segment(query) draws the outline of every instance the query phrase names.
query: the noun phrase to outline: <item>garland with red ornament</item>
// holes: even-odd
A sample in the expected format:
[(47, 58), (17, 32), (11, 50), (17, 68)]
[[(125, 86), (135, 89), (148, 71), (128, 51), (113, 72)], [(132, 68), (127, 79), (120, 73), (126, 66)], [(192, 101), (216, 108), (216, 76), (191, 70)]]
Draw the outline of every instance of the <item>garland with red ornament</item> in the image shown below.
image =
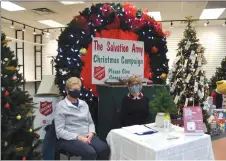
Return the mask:
[(154, 20), (154, 19), (147, 15), (148, 10), (146, 9), (143, 11), (130, 4), (100, 3), (91, 6), (90, 8), (86, 8), (68, 24), (68, 27), (60, 34), (58, 42), (58, 54), (55, 60), (56, 75), (55, 82), (59, 87), (61, 95), (66, 96), (65, 86), (66, 80), (70, 77), (75, 76), (81, 78), (83, 83), (83, 87), (81, 91), (81, 98), (87, 102), (92, 101), (93, 97), (97, 95), (95, 86), (91, 82), (91, 76), (92, 52), (91, 48), (92, 40), (95, 37), (109, 38), (127, 40), (132, 40), (143, 41), (145, 50), (144, 76), (152, 80), (154, 84), (162, 84), (164, 83), (168, 73), (168, 60), (166, 56), (167, 51), (166, 40), (168, 33), (162, 31), (161, 23)]

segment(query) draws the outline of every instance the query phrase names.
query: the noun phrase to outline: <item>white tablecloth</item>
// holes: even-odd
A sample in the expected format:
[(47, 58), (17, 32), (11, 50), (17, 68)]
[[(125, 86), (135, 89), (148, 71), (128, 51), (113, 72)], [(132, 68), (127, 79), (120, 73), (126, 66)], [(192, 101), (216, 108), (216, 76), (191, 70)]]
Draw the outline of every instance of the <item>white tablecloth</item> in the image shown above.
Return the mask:
[[(156, 124), (149, 124), (149, 128), (150, 127), (158, 131), (157, 133), (149, 135), (145, 135), (139, 136), (128, 131), (122, 128), (121, 129), (117, 129), (110, 131), (107, 137), (107, 141), (111, 149), (111, 160), (196, 160), (194, 159), (203, 160), (214, 160), (214, 155), (213, 153), (211, 139), (209, 135), (195, 136), (185, 136), (183, 132), (183, 128), (178, 127), (173, 125), (171, 131), (167, 133), (163, 131), (163, 129), (158, 128), (154, 126)], [(170, 136), (177, 136), (180, 138), (170, 140), (166, 139)]]

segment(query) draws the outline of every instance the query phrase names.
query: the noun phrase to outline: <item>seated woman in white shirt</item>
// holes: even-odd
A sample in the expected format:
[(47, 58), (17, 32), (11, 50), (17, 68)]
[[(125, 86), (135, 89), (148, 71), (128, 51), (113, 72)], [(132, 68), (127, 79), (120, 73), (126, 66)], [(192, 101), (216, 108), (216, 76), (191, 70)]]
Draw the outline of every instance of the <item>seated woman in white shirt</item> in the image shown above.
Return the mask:
[(67, 97), (63, 100), (58, 103), (56, 107), (56, 114), (54, 119), (55, 121), (55, 126), (57, 138), (59, 139), (59, 147), (60, 149), (75, 155), (77, 156), (81, 156), (83, 160), (108, 160), (110, 153), (110, 149), (108, 145), (95, 136), (95, 126), (91, 117), (87, 103), (84, 101), (79, 99), (81, 87), (81, 80), (76, 77), (72, 77), (66, 81), (66, 87)]

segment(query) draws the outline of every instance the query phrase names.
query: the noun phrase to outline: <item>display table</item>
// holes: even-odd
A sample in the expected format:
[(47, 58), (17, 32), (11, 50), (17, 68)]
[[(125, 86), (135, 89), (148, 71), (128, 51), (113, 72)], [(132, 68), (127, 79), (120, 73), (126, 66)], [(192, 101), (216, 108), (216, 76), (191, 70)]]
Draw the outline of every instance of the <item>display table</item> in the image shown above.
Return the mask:
[[(123, 97), (127, 95), (129, 91), (127, 87), (125, 86), (111, 86), (97, 85), (97, 89), (99, 97), (98, 108), (98, 125), (97, 132), (100, 139), (105, 140), (108, 133), (113, 129), (119, 128), (119, 121), (118, 117), (120, 108), (121, 108), (121, 104)], [(158, 90), (163, 86), (161, 85), (152, 85), (148, 86), (143, 86), (142, 93), (151, 100), (152, 100), (156, 93), (156, 90)], [(150, 122), (154, 122), (156, 113), (149, 117)]]
[[(183, 128), (178, 127), (173, 125), (171, 130), (168, 134), (162, 131), (164, 129), (156, 128), (154, 123), (148, 126), (158, 131), (158, 132), (153, 134), (147, 135), (143, 135), (139, 136), (128, 131), (122, 128), (113, 130), (109, 133), (107, 137), (107, 141), (111, 149), (111, 160), (193, 160), (197, 159), (202, 160), (214, 160), (214, 155), (213, 153), (211, 139), (209, 135), (195, 136), (184, 136), (183, 132)], [(167, 137), (168, 135), (180, 137), (178, 139), (174, 139), (168, 140)]]

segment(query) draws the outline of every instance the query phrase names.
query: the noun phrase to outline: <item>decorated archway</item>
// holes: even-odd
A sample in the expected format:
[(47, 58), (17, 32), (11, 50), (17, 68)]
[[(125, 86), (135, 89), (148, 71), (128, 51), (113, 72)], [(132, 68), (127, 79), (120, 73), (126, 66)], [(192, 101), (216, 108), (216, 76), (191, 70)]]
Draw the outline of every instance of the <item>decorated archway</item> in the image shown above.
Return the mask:
[(126, 40), (132, 40), (143, 41), (145, 50), (144, 69), (144, 77), (151, 79), (154, 84), (163, 84), (168, 73), (168, 60), (166, 56), (167, 49), (166, 40), (167, 33), (164, 33), (160, 23), (151, 18), (147, 14), (147, 10), (143, 11), (130, 4), (125, 4), (105, 3), (103, 4), (99, 3), (85, 9), (69, 23), (67, 28), (63, 31), (59, 37), (58, 44), (58, 54), (56, 58), (56, 77), (55, 82), (58, 86), (62, 95), (66, 96), (65, 87), (65, 81), (70, 77), (75, 76), (81, 78), (83, 81), (83, 86), (81, 95), (81, 99), (88, 101), (92, 101), (92, 98), (97, 94), (96, 90), (96, 86), (91, 83), (92, 44), (92, 39), (95, 37), (110, 38)]

